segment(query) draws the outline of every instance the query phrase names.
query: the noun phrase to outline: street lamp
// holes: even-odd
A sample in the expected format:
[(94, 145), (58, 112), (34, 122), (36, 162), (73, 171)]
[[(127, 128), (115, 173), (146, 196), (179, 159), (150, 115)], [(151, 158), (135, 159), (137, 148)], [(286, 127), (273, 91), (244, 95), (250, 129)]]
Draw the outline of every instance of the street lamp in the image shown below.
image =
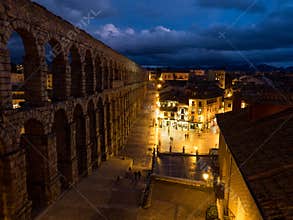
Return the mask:
[(209, 178), (209, 174), (207, 173), (203, 173), (202, 176), (205, 181), (207, 181)]

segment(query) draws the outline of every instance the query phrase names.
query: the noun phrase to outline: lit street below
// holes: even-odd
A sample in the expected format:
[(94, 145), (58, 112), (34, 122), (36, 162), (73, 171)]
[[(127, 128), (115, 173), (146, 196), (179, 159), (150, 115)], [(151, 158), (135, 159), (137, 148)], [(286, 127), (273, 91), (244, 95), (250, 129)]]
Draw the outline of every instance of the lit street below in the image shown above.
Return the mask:
[[(218, 147), (219, 135), (216, 126), (209, 129), (204, 132), (200, 133), (193, 131), (187, 131), (179, 129), (172, 128), (168, 129), (167, 127), (163, 128), (156, 128), (161, 143), (160, 152), (170, 152), (170, 143), (172, 152), (183, 152), (183, 145), (185, 149), (185, 153), (195, 154), (197, 149), (199, 154), (208, 154), (210, 148)], [(185, 134), (189, 134), (186, 139)], [(170, 136), (174, 140), (170, 141)]]

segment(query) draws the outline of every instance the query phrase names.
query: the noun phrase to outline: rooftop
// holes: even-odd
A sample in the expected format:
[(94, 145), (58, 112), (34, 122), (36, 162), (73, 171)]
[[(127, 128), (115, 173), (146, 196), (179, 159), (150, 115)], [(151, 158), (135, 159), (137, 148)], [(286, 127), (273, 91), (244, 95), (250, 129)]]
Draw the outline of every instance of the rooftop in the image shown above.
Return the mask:
[(227, 144), (249, 188), (265, 219), (284, 219), (293, 216), (293, 156), (293, 107), (270, 116), (255, 121), (249, 120), (249, 115), (248, 108), (239, 112), (230, 112), (223, 114), (217, 115), (218, 123)]

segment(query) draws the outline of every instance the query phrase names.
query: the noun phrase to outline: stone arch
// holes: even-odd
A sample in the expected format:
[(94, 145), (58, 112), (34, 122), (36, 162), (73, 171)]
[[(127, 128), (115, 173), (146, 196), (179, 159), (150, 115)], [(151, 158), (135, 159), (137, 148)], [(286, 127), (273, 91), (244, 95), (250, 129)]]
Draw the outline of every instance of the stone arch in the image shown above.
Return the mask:
[[(21, 27), (17, 27), (15, 24), (14, 27), (8, 30), (8, 34), (5, 37), (5, 47), (14, 32), (18, 34), (22, 40), (23, 45), (25, 54), (23, 58), (23, 66), (24, 84), (20, 87), (24, 92), (24, 100), (32, 105), (40, 105), (45, 99), (45, 90), (43, 82), (42, 84), (41, 64), (41, 60), (40, 51), (38, 48), (38, 44), (35, 36), (32, 31), (25, 26), (19, 25)], [(9, 51), (6, 64), (7, 66), (7, 71), (9, 72), (11, 71), (10, 67), (11, 61)], [(3, 88), (7, 88), (6, 84)], [(11, 91), (11, 86), (9, 88)], [(9, 79), (9, 83), (11, 82)]]
[(113, 85), (113, 81), (115, 80), (115, 62), (112, 60), (110, 60), (109, 63), (109, 85), (111, 89)]
[(72, 173), (71, 154), (72, 156), (71, 147), (71, 137), (70, 128), (66, 114), (65, 110), (61, 109), (60, 109), (55, 112), (54, 116), (54, 120), (52, 128), (52, 133), (54, 133), (56, 137), (55, 140), (56, 142), (55, 147), (56, 145), (57, 159), (57, 167), (59, 174), (59, 178), (61, 185), (61, 191), (63, 191), (68, 188), (69, 184), (72, 180)]
[(120, 80), (119, 73), (120, 67), (119, 69), (119, 65), (116, 61), (114, 64), (114, 79), (116, 80)]
[(95, 72), (96, 78), (96, 91), (98, 92), (102, 92), (103, 88), (103, 76), (102, 61), (100, 55), (97, 55), (95, 59), (95, 66), (96, 74)]
[[(67, 85), (66, 76), (66, 60), (62, 46), (55, 38), (50, 38), (45, 45), (50, 45), (52, 49), (50, 51), (47, 55), (46, 53), (46, 59), (49, 64), (47, 70), (47, 89), (49, 92), (51, 88), (52, 89), (52, 93), (50, 97), (52, 101), (56, 101), (63, 100), (67, 97), (67, 93), (66, 89)], [(52, 80), (52, 85), (49, 85), (51, 80)]]
[(45, 183), (47, 178), (46, 165), (48, 163), (47, 154), (47, 144), (44, 127), (42, 123), (35, 119), (30, 119), (24, 123), (24, 132), (21, 137), (20, 143), (20, 147), (25, 149), (26, 165), (26, 183), (28, 198), (32, 203), (32, 217), (36, 216), (47, 204), (46, 191), (46, 187)]
[(109, 89), (109, 83), (110, 77), (109, 79), (110, 74), (109, 65), (109, 61), (105, 58), (103, 58), (103, 88), (105, 89)]
[(92, 100), (91, 100), (88, 105), (87, 114), (88, 112), (89, 120), (89, 130), (90, 136), (91, 154), (91, 164), (93, 169), (98, 167), (98, 150), (97, 135), (96, 114), (95, 110), (95, 106)]
[(106, 137), (107, 148), (108, 152), (106, 152), (110, 155), (112, 155), (112, 123), (112, 108), (111, 101), (108, 96), (105, 102), (105, 118), (107, 133)]
[(87, 175), (87, 168), (88, 170), (87, 163), (87, 155), (86, 136), (86, 122), (83, 110), (80, 104), (77, 104), (74, 110), (75, 133), (76, 152), (78, 168), (78, 175), (80, 178)]
[(93, 62), (92, 55), (90, 51), (91, 50), (87, 50), (85, 56), (85, 61), (84, 59), (85, 65), (85, 71), (86, 87), (86, 91), (87, 95), (92, 95), (94, 92), (94, 75)]
[(104, 110), (104, 106), (102, 98), (100, 97), (98, 101), (98, 102), (97, 106), (99, 119), (98, 118), (99, 124), (99, 132), (100, 138), (101, 152), (102, 160), (106, 160), (107, 158), (106, 138), (105, 123), (105, 119), (104, 114), (105, 116)]
[(82, 67), (81, 56), (78, 49), (75, 45), (72, 45), (69, 50), (69, 60), (71, 72), (71, 96), (76, 97), (81, 97), (83, 93), (83, 86)]

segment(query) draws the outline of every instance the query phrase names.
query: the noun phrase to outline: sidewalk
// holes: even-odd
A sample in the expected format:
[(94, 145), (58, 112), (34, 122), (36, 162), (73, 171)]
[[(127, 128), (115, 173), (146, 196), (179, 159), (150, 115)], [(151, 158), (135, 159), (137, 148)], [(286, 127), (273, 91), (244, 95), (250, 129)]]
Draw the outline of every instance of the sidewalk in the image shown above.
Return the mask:
[(151, 167), (152, 150), (156, 142), (155, 138), (155, 128), (151, 126), (152, 124), (152, 119), (155, 113), (155, 107), (156, 103), (155, 92), (149, 91), (147, 96), (147, 100), (145, 100), (143, 109), (139, 113), (135, 123), (131, 130), (129, 135), (128, 140), (124, 148), (119, 154), (121, 156), (125, 156), (133, 159), (134, 163), (133, 164), (134, 168), (143, 170), (150, 169)]
[(42, 220), (62, 220), (66, 219), (75, 220), (106, 219), (135, 219), (136, 214), (144, 185), (143, 180), (136, 184), (129, 179), (122, 178), (117, 182), (116, 178), (119, 174), (123, 178), (130, 165), (132, 167), (132, 160), (125, 160), (114, 158), (103, 163), (101, 167), (90, 176), (81, 181), (77, 186), (65, 194), (59, 201), (48, 207), (37, 219)]
[[(153, 111), (153, 107), (155, 104), (155, 94), (150, 92), (143, 108), (139, 114), (137, 120), (133, 126), (124, 149), (119, 154), (119, 158), (112, 158), (107, 161), (102, 163), (101, 167), (91, 175), (84, 179), (68, 192), (58, 201), (47, 208), (37, 219), (42, 220), (62, 220), (66, 219), (75, 220), (111, 219), (124, 220), (138, 219), (139, 205), (140, 201), (145, 184), (144, 176), (137, 184), (130, 179), (124, 178), (125, 174), (129, 167), (132, 167), (132, 173), (136, 170), (145, 170), (150, 169), (151, 165), (152, 149), (155, 143), (154, 128), (150, 127)], [(117, 175), (123, 177), (117, 182)], [(125, 156), (125, 160), (119, 159)], [(143, 176), (146, 173), (142, 172)]]

